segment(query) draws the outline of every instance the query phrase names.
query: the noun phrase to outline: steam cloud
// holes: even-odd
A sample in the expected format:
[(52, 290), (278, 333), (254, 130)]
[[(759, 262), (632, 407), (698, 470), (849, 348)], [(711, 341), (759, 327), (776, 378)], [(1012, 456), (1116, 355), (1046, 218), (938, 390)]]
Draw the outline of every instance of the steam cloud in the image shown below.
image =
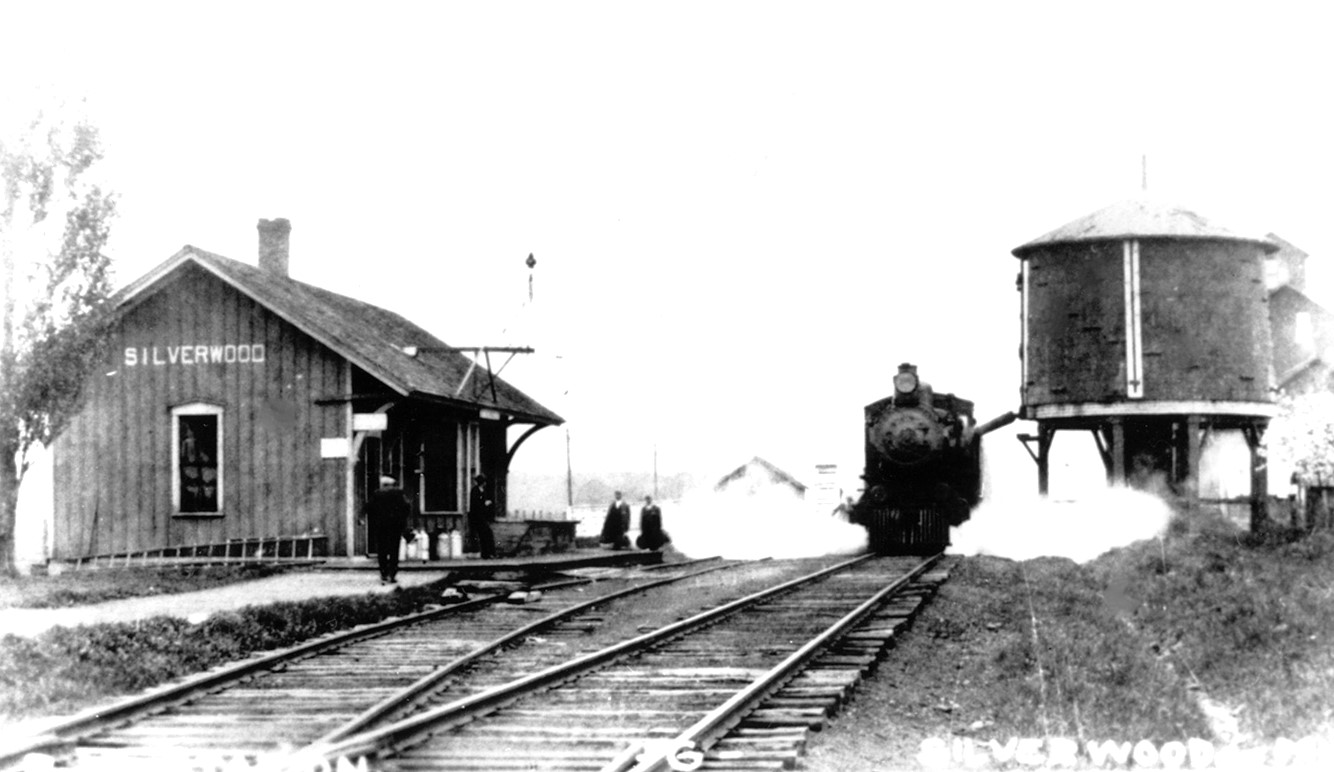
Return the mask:
[(780, 490), (697, 492), (689, 495), (673, 508), (666, 526), (671, 535), (676, 549), (692, 557), (720, 556), (734, 559), (791, 558), (857, 554), (866, 550), (866, 531), (861, 526), (849, 524), (812, 504)]
[(1089, 561), (1111, 549), (1161, 535), (1167, 526), (1172, 510), (1163, 500), (1152, 494), (1128, 488), (1114, 487), (1086, 493), (1080, 499), (1066, 500), (1043, 499), (1035, 495), (983, 502), (973, 513), (971, 519), (953, 532), (950, 552), (965, 555), (989, 555), (1021, 560), (1044, 556), (1065, 557), (1078, 562)]

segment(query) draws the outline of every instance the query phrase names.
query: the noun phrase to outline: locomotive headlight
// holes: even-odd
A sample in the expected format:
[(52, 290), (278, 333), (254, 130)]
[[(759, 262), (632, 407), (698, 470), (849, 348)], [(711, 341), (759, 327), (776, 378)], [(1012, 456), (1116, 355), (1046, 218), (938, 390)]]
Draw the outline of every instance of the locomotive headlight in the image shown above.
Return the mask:
[(893, 382), (896, 392), (903, 394), (912, 394), (918, 387), (918, 379), (915, 373), (904, 370), (896, 374), (893, 378)]

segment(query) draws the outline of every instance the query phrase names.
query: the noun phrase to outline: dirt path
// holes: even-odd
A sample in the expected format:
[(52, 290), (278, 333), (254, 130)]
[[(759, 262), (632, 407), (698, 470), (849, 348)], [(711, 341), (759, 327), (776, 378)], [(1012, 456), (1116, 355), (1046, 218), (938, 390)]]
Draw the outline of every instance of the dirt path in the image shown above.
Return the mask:
[[(396, 586), (381, 585), (375, 571), (334, 571), (304, 570), (187, 593), (122, 599), (84, 606), (55, 609), (6, 609), (0, 612), (0, 635), (11, 634), (32, 637), (54, 626), (74, 626), (100, 623), (133, 621), (161, 615), (171, 615), (199, 622), (215, 613), (251, 605), (315, 598), (393, 592)], [(433, 582), (446, 576), (446, 571), (415, 571), (399, 573), (399, 586), (416, 586)]]

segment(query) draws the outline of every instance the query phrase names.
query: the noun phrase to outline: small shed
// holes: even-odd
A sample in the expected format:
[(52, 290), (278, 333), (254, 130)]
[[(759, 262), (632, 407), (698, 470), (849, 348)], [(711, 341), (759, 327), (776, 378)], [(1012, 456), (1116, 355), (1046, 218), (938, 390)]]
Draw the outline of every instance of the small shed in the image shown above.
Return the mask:
[(294, 280), (287, 274), (290, 222), (260, 220), (258, 267), (187, 246), (115, 295), (105, 362), (88, 376), (82, 406), (54, 440), (54, 512), (51, 557), (65, 561), (101, 556), (253, 555), (257, 552), (284, 556), (367, 554), (370, 543), (360, 509), (383, 473), (397, 478), (413, 503), (413, 526), (429, 531), (463, 527), (471, 479), (484, 471), (499, 513), (506, 512), (507, 471), (517, 449), (534, 431), (563, 422), (559, 416), (491, 373), (486, 349), (457, 349), (392, 311)]
[(749, 495), (772, 492), (776, 490), (788, 493), (796, 499), (805, 499), (806, 486), (786, 472), (764, 459), (757, 456), (721, 478), (715, 485), (715, 491), (721, 493), (741, 493)]

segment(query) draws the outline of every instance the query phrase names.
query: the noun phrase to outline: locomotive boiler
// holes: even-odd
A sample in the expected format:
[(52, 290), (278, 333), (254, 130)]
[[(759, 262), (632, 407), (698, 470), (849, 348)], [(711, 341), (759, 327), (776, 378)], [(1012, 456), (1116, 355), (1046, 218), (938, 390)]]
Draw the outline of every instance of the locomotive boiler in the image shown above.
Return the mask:
[(943, 549), (949, 542), (949, 527), (964, 522), (979, 499), (982, 479), (980, 441), (982, 434), (1015, 420), (1012, 412), (980, 427), (975, 422), (972, 402), (948, 393), (936, 393), (930, 385), (920, 380), (915, 365), (904, 363), (894, 377), (892, 394), (865, 407), (865, 442), (864, 493), (851, 518), (867, 527), (870, 549), (880, 553), (929, 554)]

